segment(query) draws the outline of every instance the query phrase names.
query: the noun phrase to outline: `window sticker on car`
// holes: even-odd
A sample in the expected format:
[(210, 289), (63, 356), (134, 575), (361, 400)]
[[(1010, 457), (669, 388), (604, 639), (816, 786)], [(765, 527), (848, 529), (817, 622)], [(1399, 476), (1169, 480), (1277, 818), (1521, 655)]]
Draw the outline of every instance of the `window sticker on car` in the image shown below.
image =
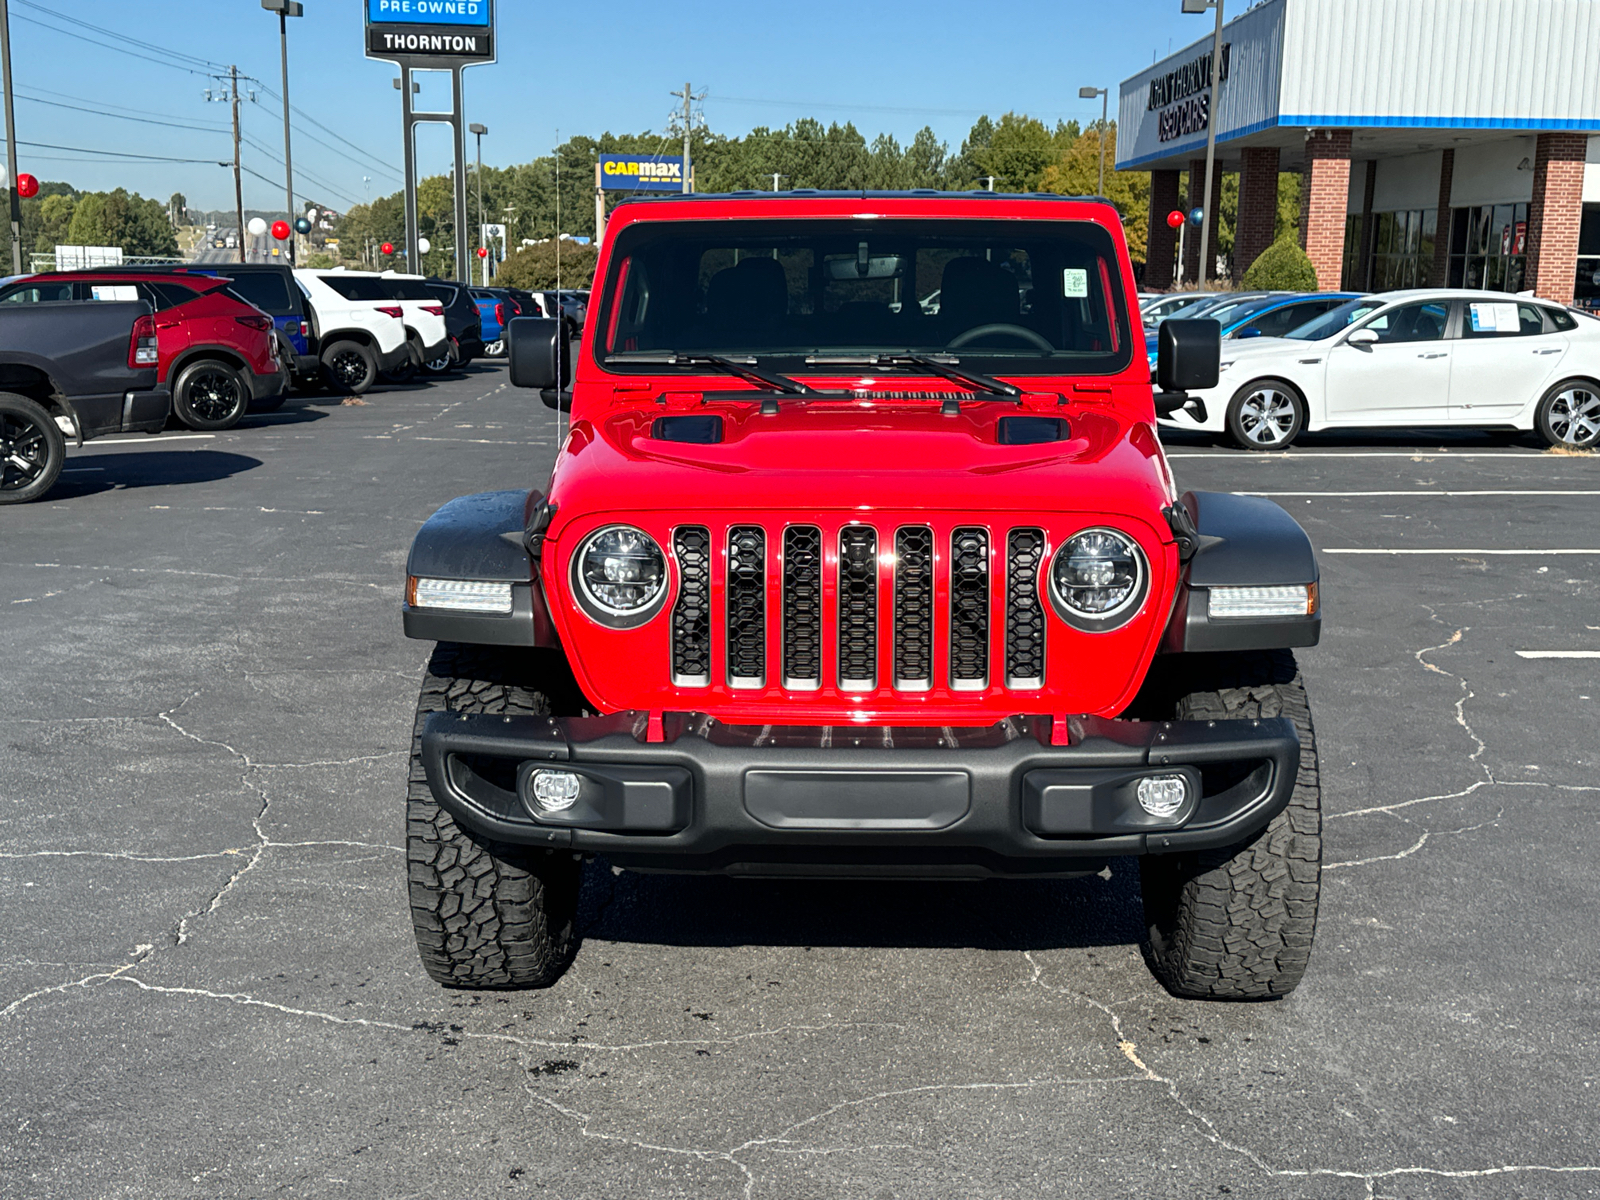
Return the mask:
[(136, 301), (140, 299), (137, 285), (93, 285), (92, 290), (92, 299), (96, 301), (119, 302)]
[(1084, 298), (1088, 296), (1088, 270), (1081, 268), (1064, 268), (1063, 273), (1063, 296), (1069, 298)]
[(1491, 303), (1473, 303), (1469, 305), (1471, 323), (1474, 332), (1493, 332), (1520, 333), (1520, 328), (1516, 303), (1493, 302)]

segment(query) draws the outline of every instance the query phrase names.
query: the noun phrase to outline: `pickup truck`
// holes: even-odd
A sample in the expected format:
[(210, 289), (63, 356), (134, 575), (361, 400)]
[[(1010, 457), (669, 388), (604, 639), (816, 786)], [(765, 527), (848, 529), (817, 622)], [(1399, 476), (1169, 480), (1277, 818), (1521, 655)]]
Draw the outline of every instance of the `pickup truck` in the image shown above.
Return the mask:
[(599, 254), (589, 335), (574, 342), (569, 322), (526, 318), (509, 322), (510, 379), (571, 416), (548, 481), (453, 500), (421, 527), (408, 558), (402, 618), (407, 635), (437, 643), (420, 688), (407, 797), (408, 898), (423, 966), (436, 981), (456, 987), (548, 986), (574, 953), (582, 857), (624, 869), (812, 879), (1050, 877), (1135, 869), (1141, 881), (1145, 956), (1157, 980), (1178, 997), (1255, 1000), (1286, 996), (1307, 970), (1320, 895), (1321, 814), (1315, 733), (1295, 650), (1320, 640), (1319, 571), (1309, 538), (1284, 510), (1265, 498), (1179, 490), (1155, 425), (1218, 379), (1221, 342), (1215, 321), (1164, 323), (1153, 390), (1120, 215), (1104, 199), (964, 193), (797, 192), (673, 197), (618, 205)]
[(161, 431), (171, 411), (171, 392), (158, 382), (157, 329), (150, 304), (140, 301), (65, 301), (0, 305), (0, 504), (22, 503), (40, 498), (54, 485), (64, 465), (67, 436), (79, 443), (104, 434)]

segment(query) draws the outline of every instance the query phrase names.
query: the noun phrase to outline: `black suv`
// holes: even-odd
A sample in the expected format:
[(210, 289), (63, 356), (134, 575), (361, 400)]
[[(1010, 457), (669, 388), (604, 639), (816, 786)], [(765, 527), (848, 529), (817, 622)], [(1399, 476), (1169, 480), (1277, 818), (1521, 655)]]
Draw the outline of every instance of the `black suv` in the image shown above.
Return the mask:
[(426, 282), (427, 289), (442, 304), (449, 338), (456, 354), (455, 364), (424, 363), (424, 369), (435, 374), (444, 372), (452, 366), (464, 367), (474, 359), (483, 355), (484, 347), (480, 314), (476, 304), (467, 288), (457, 282), (431, 277)]

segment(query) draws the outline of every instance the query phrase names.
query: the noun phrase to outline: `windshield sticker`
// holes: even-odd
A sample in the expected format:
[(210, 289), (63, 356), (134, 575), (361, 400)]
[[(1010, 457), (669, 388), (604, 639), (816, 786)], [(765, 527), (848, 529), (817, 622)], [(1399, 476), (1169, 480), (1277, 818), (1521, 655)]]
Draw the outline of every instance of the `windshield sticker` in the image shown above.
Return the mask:
[(1473, 303), (1469, 305), (1470, 319), (1474, 332), (1494, 332), (1516, 333), (1520, 332), (1520, 323), (1518, 318), (1517, 305), (1513, 302), (1494, 302), (1490, 303)]
[(1064, 268), (1063, 273), (1063, 296), (1069, 298), (1083, 298), (1088, 296), (1088, 270), (1081, 268)]

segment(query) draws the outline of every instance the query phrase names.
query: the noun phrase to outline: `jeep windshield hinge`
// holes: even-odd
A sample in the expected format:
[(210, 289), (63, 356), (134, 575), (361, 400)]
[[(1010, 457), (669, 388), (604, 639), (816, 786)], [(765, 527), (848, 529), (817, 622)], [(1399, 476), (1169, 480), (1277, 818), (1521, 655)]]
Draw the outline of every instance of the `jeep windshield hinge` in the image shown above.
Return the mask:
[(542, 543), (551, 522), (558, 509), (559, 505), (547, 499), (543, 499), (534, 506), (529, 522), (522, 535), (522, 544), (528, 554), (534, 569), (537, 570), (541, 557)]
[(1187, 564), (1197, 551), (1200, 543), (1200, 534), (1186, 506), (1181, 503), (1175, 503), (1162, 509), (1178, 549), (1180, 562)]

